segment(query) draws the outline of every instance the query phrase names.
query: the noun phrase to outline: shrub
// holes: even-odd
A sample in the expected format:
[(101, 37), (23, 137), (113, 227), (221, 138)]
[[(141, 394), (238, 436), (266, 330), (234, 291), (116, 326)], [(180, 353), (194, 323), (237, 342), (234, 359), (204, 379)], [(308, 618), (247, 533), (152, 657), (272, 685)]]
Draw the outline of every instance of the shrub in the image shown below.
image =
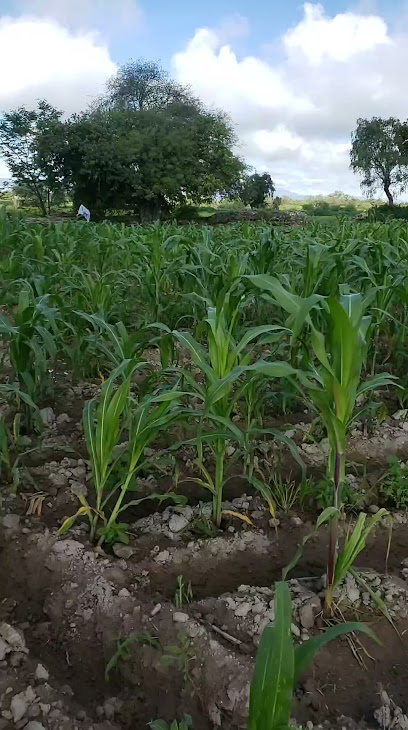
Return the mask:
[(408, 509), (408, 468), (405, 464), (401, 462), (395, 457), (389, 457), (390, 468), (383, 476), (381, 480), (381, 493), (390, 506), (394, 506), (398, 509)]

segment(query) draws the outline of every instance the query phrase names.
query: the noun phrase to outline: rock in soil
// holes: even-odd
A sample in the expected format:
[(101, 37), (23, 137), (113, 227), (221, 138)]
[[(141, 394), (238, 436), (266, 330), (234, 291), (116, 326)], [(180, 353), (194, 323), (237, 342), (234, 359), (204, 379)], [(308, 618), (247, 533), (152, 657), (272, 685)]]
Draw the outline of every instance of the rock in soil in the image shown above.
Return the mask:
[(177, 623), (186, 623), (189, 619), (189, 615), (183, 612), (175, 612), (173, 615), (173, 621)]
[(121, 558), (126, 560), (130, 558), (133, 554), (133, 549), (129, 546), (122, 543), (115, 543), (112, 548), (114, 553), (116, 557)]
[(13, 697), (11, 701), (10, 709), (14, 723), (18, 723), (22, 719), (26, 713), (29, 706), (35, 699), (35, 694), (31, 686), (28, 686), (26, 690), (15, 695)]
[(35, 676), (38, 681), (44, 681), (44, 682), (48, 681), (49, 677), (49, 673), (45, 667), (41, 664), (38, 664), (38, 665), (35, 672)]
[(42, 421), (44, 425), (45, 426), (49, 428), (55, 423), (56, 419), (55, 414), (52, 408), (51, 407), (48, 407), (41, 409), (39, 413)]
[(310, 629), (314, 626), (315, 619), (313, 607), (308, 603), (301, 607), (299, 614), (300, 623), (304, 629)]
[(10, 513), (3, 518), (2, 523), (4, 528), (15, 531), (18, 527), (21, 519), (19, 515)]

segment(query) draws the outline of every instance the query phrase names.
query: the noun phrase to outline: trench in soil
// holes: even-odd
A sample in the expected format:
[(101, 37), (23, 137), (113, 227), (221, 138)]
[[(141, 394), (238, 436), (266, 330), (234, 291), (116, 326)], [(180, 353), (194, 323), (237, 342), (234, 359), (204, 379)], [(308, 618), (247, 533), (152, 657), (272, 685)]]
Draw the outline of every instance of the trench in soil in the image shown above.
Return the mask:
[[(156, 715), (170, 720), (179, 706), (177, 702), (182, 687), (178, 681), (169, 688), (163, 679), (159, 701), (157, 684), (153, 683), (151, 696), (146, 692), (145, 677), (139, 677), (141, 687), (124, 687), (123, 681), (113, 675), (108, 685), (104, 679), (106, 657), (100, 636), (92, 625), (82, 630), (79, 641), (73, 642), (54, 618), (50, 619), (43, 611), (44, 602), (50, 591), (61, 589), (61, 577), (45, 568), (43, 558), (39, 556), (37, 570), (28, 569), (20, 548), (31, 549), (22, 539), (21, 548), (14, 540), (2, 545), (0, 567), (0, 618), (25, 625), (25, 635), (31, 653), (46, 665), (60, 684), (69, 684), (74, 690), (76, 699), (92, 711), (98, 703), (111, 696), (125, 696), (130, 705), (128, 722), (123, 719), (123, 727), (131, 728), (137, 720), (141, 727)], [(373, 658), (369, 658), (358, 643), (355, 648), (367, 667), (361, 667), (346, 642), (335, 642), (320, 652), (294, 699), (294, 714), (300, 722), (333, 719), (342, 714), (369, 721), (378, 703), (378, 685), (382, 684), (396, 703), (406, 709), (408, 704), (408, 622), (399, 622), (400, 637), (384, 618), (358, 613), (355, 618), (369, 621), (382, 643), (381, 647), (364, 638), (362, 644)], [(129, 582), (134, 573), (147, 566), (150, 574), (150, 586), (142, 590), (148, 611), (155, 601), (165, 602), (173, 598), (178, 574), (191, 583), (195, 600), (217, 597), (223, 593), (234, 592), (240, 585), (269, 586), (280, 577), (282, 568), (292, 556), (298, 542), (310, 528), (291, 529), (284, 524), (270, 540), (270, 551), (261, 554), (250, 547), (224, 556), (219, 553), (210, 560), (204, 542), (203, 553), (188, 554), (188, 547), (177, 544), (169, 547), (186, 555), (183, 559), (160, 566), (147, 556), (141, 561), (130, 559), (127, 573)], [(308, 542), (301, 560), (291, 577), (319, 576), (323, 573), (327, 546), (327, 535), (323, 532)], [(359, 560), (360, 567), (369, 567), (383, 574), (388, 542), (388, 532), (379, 529)], [(394, 530), (388, 565), (389, 572), (398, 576), (402, 559), (408, 556), (408, 531), (404, 525)], [(211, 726), (197, 703), (193, 701), (194, 727), (203, 730)], [(235, 727), (225, 721), (224, 727)], [(194, 605), (187, 609), (194, 612)], [(133, 678), (136, 686), (139, 678)]]

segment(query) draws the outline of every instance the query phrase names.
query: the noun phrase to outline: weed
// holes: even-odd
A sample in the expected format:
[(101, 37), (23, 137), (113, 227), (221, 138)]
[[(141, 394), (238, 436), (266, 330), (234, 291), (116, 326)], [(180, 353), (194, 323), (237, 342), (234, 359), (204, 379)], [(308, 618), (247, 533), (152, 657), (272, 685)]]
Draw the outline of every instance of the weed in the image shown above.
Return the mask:
[(181, 629), (178, 634), (179, 644), (175, 645), (168, 645), (164, 647), (164, 653), (159, 662), (164, 666), (170, 666), (174, 667), (181, 672), (184, 682), (191, 682), (190, 664), (195, 658), (194, 654), (191, 649), (190, 640), (187, 634)]
[(380, 491), (386, 502), (391, 506), (395, 506), (397, 509), (404, 510), (408, 509), (408, 467), (397, 458), (393, 456), (389, 458), (389, 470), (381, 477), (380, 484)]
[(177, 608), (181, 608), (183, 605), (192, 603), (193, 599), (193, 593), (191, 585), (191, 581), (185, 583), (182, 575), (177, 576), (177, 587), (174, 599), (174, 603)]
[(188, 730), (193, 727), (192, 717), (188, 715), (184, 715), (183, 719), (179, 723), (177, 720), (173, 720), (173, 721), (170, 725), (163, 720), (159, 719), (153, 720), (148, 723), (151, 729), (152, 730)]
[(150, 632), (145, 631), (138, 634), (135, 634), (123, 639), (119, 638), (116, 641), (116, 650), (108, 662), (105, 668), (105, 680), (108, 681), (110, 673), (113, 669), (117, 670), (119, 661), (127, 661), (131, 658), (131, 654), (129, 648), (131, 645), (136, 643), (148, 646), (155, 649), (160, 648), (160, 643), (158, 637), (153, 636)]

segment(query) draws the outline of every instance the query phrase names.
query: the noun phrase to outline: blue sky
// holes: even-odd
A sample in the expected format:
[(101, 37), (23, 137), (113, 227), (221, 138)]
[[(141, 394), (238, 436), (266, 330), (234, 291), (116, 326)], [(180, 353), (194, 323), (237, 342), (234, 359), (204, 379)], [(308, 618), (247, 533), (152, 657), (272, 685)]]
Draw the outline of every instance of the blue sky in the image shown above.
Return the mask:
[[(216, 27), (226, 19), (240, 16), (248, 20), (249, 32), (245, 37), (241, 37), (234, 45), (235, 49), (242, 54), (259, 53), (261, 46), (273, 44), (287, 29), (300, 21), (303, 14), (303, 4), (297, 0), (254, 0), (250, 2), (246, 0), (207, 0), (203, 2), (191, 2), (187, 0), (147, 0), (141, 5), (145, 20), (139, 28), (123, 34), (121, 38), (112, 38), (112, 53), (117, 61), (121, 63), (132, 56), (140, 55), (162, 59), (164, 65), (169, 66), (172, 54), (186, 43), (198, 27)], [(406, 4), (403, 0), (378, 0), (374, 2), (351, 3), (338, 0), (326, 0), (323, 4), (327, 13), (333, 15), (355, 8), (360, 8), (365, 12), (376, 11), (392, 25), (399, 17)]]
[[(389, 116), (408, 117), (405, 72), (408, 62), (408, 0), (358, 0), (354, 3), (332, 0), (302, 2), (297, 0), (207, 0), (203, 3), (178, 0), (23, 0), (0, 0), (0, 109), (7, 110), (21, 104), (31, 106), (44, 97), (68, 114), (85, 108), (123, 61), (139, 57), (160, 60), (178, 81), (188, 84), (207, 105), (226, 109), (235, 124), (239, 138), (238, 152), (256, 169), (269, 171), (277, 184), (278, 192), (325, 193), (338, 189), (359, 193), (359, 181), (348, 171), (350, 134), (358, 117)], [(0, 178), (6, 171), (0, 160)]]

